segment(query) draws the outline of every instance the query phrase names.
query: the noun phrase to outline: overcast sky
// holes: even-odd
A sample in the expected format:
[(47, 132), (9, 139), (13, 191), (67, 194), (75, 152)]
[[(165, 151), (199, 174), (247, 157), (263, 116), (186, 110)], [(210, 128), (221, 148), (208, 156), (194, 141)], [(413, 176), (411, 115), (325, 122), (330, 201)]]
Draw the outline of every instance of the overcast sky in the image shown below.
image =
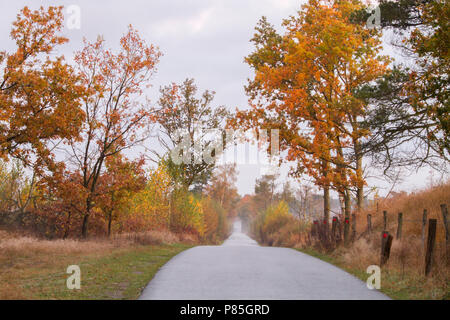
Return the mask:
[[(58, 54), (64, 54), (70, 62), (73, 51), (81, 49), (83, 36), (93, 42), (99, 34), (103, 35), (109, 47), (117, 47), (118, 39), (126, 30), (128, 25), (132, 24), (146, 41), (158, 46), (164, 55), (158, 67), (158, 71), (153, 80), (153, 87), (148, 94), (153, 101), (157, 100), (159, 87), (174, 82), (180, 83), (187, 78), (195, 78), (200, 90), (210, 89), (216, 91), (215, 105), (226, 105), (230, 110), (246, 108), (247, 102), (243, 87), (247, 78), (251, 77), (251, 70), (242, 60), (253, 50), (249, 41), (254, 33), (254, 27), (261, 16), (267, 16), (272, 23), (279, 26), (283, 18), (296, 13), (304, 1), (294, 0), (148, 0), (44, 1), (0, 1), (1, 18), (0, 23), (0, 36), (1, 50), (13, 49), (14, 45), (9, 38), (9, 31), (17, 13), (26, 5), (33, 9), (38, 5), (63, 5), (67, 7), (71, 5), (78, 5), (81, 10), (81, 29), (75, 30), (64, 29), (71, 42), (59, 50)], [(241, 194), (253, 192), (255, 179), (260, 173), (260, 166), (252, 165), (240, 166), (238, 187)], [(423, 170), (420, 174), (411, 176), (399, 187), (410, 190), (428, 184), (429, 170)], [(386, 187), (375, 179), (372, 183)], [(440, 175), (435, 172), (435, 180)]]

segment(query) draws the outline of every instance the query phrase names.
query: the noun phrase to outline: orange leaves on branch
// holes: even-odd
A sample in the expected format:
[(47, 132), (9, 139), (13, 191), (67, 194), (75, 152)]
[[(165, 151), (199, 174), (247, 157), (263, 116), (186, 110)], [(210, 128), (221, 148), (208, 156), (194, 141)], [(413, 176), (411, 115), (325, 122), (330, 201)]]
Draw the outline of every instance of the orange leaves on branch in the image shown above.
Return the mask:
[(17, 49), (12, 53), (1, 52), (0, 57), (0, 62), (2, 69), (0, 84), (0, 155), (4, 157), (8, 156), (19, 157), (28, 162), (33, 152), (47, 164), (51, 159), (51, 154), (47, 145), (50, 140), (73, 138), (77, 136), (84, 115), (80, 107), (81, 97), (84, 93), (77, 76), (72, 67), (65, 63), (63, 56), (51, 59), (49, 55), (56, 47), (68, 41), (59, 34), (63, 25), (63, 18), (62, 7), (50, 7), (46, 10), (42, 7), (38, 10), (32, 11), (25, 7), (17, 17), (12, 29), (11, 36), (16, 43)]
[(94, 200), (104, 167), (112, 157), (118, 156), (122, 151), (131, 149), (142, 143), (149, 137), (151, 126), (154, 121), (151, 107), (142, 97), (144, 90), (149, 84), (161, 54), (157, 48), (152, 45), (148, 45), (139, 35), (137, 31), (130, 26), (126, 34), (120, 39), (120, 50), (116, 53), (106, 48), (104, 39), (100, 36), (94, 43), (88, 43), (85, 39), (85, 47), (75, 55), (75, 60), (82, 84), (86, 92), (83, 98), (83, 105), (86, 116), (82, 126), (81, 139), (71, 140), (68, 147), (70, 156), (67, 162), (72, 171), (80, 171), (82, 175), (82, 186), (87, 190), (88, 195), (82, 231), (83, 236), (87, 236), (87, 224), (94, 205)]
[[(287, 30), (280, 36), (264, 17), (256, 27), (257, 33), (252, 40), (257, 50), (245, 59), (255, 71), (255, 75), (246, 88), (253, 109), (238, 112), (235, 119), (230, 122), (231, 126), (249, 129), (253, 127), (280, 128), (280, 149), (288, 151), (288, 160), (297, 161), (299, 165), (298, 172), (310, 174), (319, 186), (328, 187), (332, 185), (341, 190), (354, 185), (361, 189), (364, 182), (362, 178), (361, 154), (358, 147), (362, 139), (370, 133), (358, 125), (365, 114), (365, 105), (355, 97), (354, 93), (360, 86), (376, 79), (384, 73), (390, 61), (385, 57), (379, 56), (380, 44), (379, 33), (349, 21), (350, 15), (364, 6), (358, 1), (327, 1), (309, 0), (296, 15), (285, 20), (283, 25)], [(267, 52), (273, 50), (276, 54), (271, 55)]]
[(16, 20), (13, 24), (11, 35), (12, 39), (15, 40), (18, 50), (15, 55), (11, 55), (9, 59), (16, 60), (20, 65), (20, 61), (27, 60), (30, 56), (35, 57), (40, 53), (50, 54), (54, 47), (68, 42), (68, 39), (58, 34), (62, 30), (63, 26), (64, 16), (62, 11), (63, 7), (50, 7), (46, 10), (41, 6), (39, 10), (31, 11), (28, 7), (24, 7), (18, 15)]
[(114, 54), (111, 50), (105, 48), (105, 41), (100, 36), (95, 43), (88, 43), (85, 39), (85, 48), (76, 54), (75, 59), (84, 85), (89, 92), (85, 99), (85, 113), (90, 114), (97, 114), (100, 109), (97, 119), (92, 118), (88, 126), (97, 129), (103, 128), (104, 134), (100, 135), (102, 143), (113, 140), (117, 146), (125, 146), (138, 140), (134, 133), (139, 129), (147, 129), (154, 120), (151, 114), (151, 110), (146, 106), (147, 101), (143, 102), (141, 96), (149, 85), (151, 76), (155, 73), (155, 67), (161, 55), (158, 49), (152, 45), (147, 45), (135, 29), (130, 26), (127, 33), (120, 40), (121, 47), (118, 53)]

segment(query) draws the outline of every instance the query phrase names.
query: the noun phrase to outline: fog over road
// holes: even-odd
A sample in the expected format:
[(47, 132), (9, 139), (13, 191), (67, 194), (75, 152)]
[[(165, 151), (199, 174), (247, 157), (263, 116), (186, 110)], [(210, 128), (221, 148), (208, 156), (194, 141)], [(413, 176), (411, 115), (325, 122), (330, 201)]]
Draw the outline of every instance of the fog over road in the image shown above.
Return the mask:
[(315, 299), (389, 299), (376, 290), (369, 290), (365, 283), (336, 267), (313, 257), (289, 248), (262, 247), (242, 232), (240, 221), (235, 221), (233, 234), (226, 240), (222, 246), (199, 246), (185, 251), (176, 256), (161, 268), (143, 292), (140, 299), (157, 300), (256, 300), (287, 299), (292, 300)]

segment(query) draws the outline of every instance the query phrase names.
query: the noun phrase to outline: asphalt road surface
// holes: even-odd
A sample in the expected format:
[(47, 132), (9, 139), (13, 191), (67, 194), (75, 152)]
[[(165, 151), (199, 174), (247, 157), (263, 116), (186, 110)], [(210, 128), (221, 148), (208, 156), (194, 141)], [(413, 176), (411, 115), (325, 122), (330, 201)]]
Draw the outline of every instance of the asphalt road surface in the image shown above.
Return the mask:
[(268, 300), (276, 299), (285, 300), (317, 300), (324, 299), (339, 300), (356, 299), (371, 300), (388, 299), (388, 297), (375, 290), (368, 289), (366, 283), (332, 265), (310, 256), (289, 248), (262, 247), (246, 235), (241, 232), (241, 224), (238, 220), (234, 225), (234, 231), (222, 246), (198, 246), (180, 253), (163, 266), (144, 290), (140, 298), (146, 300)]

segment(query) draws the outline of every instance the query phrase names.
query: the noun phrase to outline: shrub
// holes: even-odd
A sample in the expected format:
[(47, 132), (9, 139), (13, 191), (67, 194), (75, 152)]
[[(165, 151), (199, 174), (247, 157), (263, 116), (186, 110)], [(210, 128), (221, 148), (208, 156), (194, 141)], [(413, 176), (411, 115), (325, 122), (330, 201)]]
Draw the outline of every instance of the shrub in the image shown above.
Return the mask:
[(172, 195), (172, 206), (170, 214), (170, 230), (177, 233), (191, 233), (202, 237), (205, 232), (204, 215), (200, 200), (186, 190), (182, 189), (178, 189)]
[(268, 208), (265, 216), (263, 228), (263, 232), (266, 234), (271, 234), (276, 232), (280, 229), (287, 224), (292, 221), (292, 216), (289, 212), (289, 208), (286, 202), (280, 201), (276, 206), (272, 206)]
[(271, 206), (266, 210), (262, 212), (253, 219), (251, 229), (254, 237), (260, 242), (267, 245), (286, 246), (293, 245), (299, 241), (299, 232), (302, 230), (299, 226), (299, 221), (290, 213), (288, 204), (284, 201), (280, 201), (278, 204)]
[(202, 206), (204, 214), (205, 229), (204, 240), (208, 242), (215, 243), (219, 242), (223, 240), (228, 236), (229, 232), (229, 224), (227, 219), (227, 215), (225, 211), (221, 205), (216, 201), (208, 197), (202, 199)]

